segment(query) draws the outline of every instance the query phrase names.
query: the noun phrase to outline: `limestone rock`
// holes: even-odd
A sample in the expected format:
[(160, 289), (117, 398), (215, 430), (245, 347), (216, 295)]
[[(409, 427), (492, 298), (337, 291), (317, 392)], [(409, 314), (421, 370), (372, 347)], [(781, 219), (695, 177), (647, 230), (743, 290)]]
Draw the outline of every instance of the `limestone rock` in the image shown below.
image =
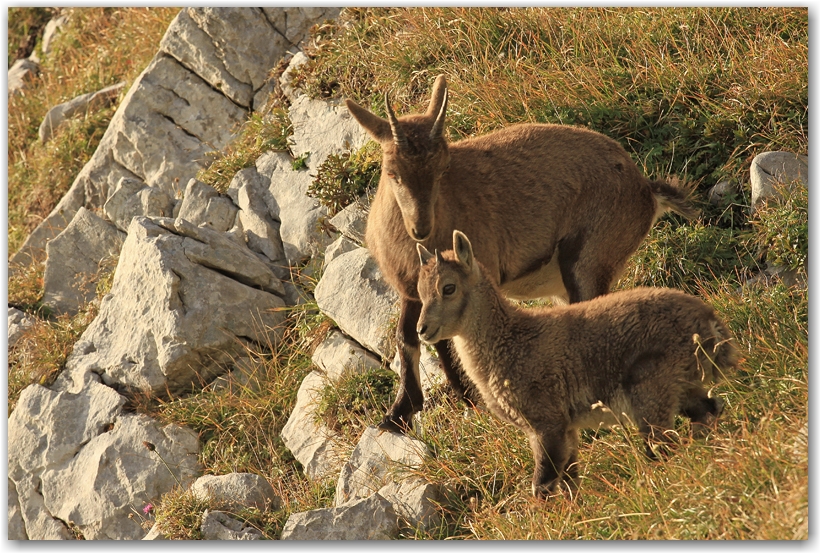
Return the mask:
[(361, 198), (347, 206), (330, 219), (329, 223), (343, 235), (360, 246), (364, 245), (365, 233), (369, 211), (369, 204), (365, 198)]
[(326, 247), (324, 254), (324, 265), (325, 267), (335, 258), (345, 253), (358, 249), (360, 246), (343, 235), (341, 235), (333, 242)]
[(15, 484), (11, 479), (8, 479), (8, 529), (7, 540), (29, 540), (26, 534), (25, 525), (22, 517), (21, 510)]
[(41, 142), (45, 143), (51, 138), (59, 127), (69, 119), (77, 115), (93, 110), (97, 110), (110, 105), (114, 102), (125, 87), (125, 83), (121, 82), (104, 88), (98, 91), (81, 95), (69, 101), (53, 107), (49, 110), (40, 125), (38, 132)]
[(275, 510), (281, 508), (281, 499), (275, 495), (273, 488), (267, 480), (259, 475), (248, 473), (232, 473), (223, 475), (203, 475), (195, 481), (191, 488), (193, 494), (202, 499), (209, 499), (228, 509), (237, 510), (247, 507), (252, 507), (263, 511), (269, 509)]
[(41, 483), (39, 475), (27, 475), (14, 482), (18, 495), (21, 515), (25, 528), (25, 533), (30, 540), (67, 540), (72, 539), (72, 535), (65, 524), (50, 513), (45, 505), (41, 490)]
[[(187, 486), (201, 470), (197, 462), (198, 436), (192, 431), (176, 425), (163, 426), (146, 415), (136, 414), (122, 414), (115, 420), (112, 428), (89, 441), (68, 464), (45, 472), (42, 478), (45, 504), (57, 518), (74, 523), (87, 539), (142, 539), (146, 533), (137, 520), (129, 517), (134, 505), (140, 506), (150, 501), (154, 501), (177, 485)], [(143, 442), (154, 444), (155, 451), (147, 450)]]
[[(250, 108), (255, 92), (263, 86), (268, 72), (294, 43), (305, 37), (305, 31), (288, 40), (283, 31), (275, 28), (260, 8), (223, 8), (203, 7), (183, 9), (169, 28), (161, 44), (161, 50), (173, 56), (240, 105)], [(280, 12), (284, 8), (268, 8)]]
[(17, 341), (21, 338), (25, 331), (35, 323), (35, 319), (28, 316), (22, 311), (13, 307), (8, 307), (8, 345), (9, 349), (13, 348)]
[(113, 421), (126, 400), (112, 389), (102, 385), (92, 379), (86, 382), (86, 386), (80, 393), (58, 392), (33, 384), (23, 390), (16, 406), (9, 419), (9, 477), (16, 482), (20, 482), (27, 475), (39, 474), (48, 467), (60, 466), (70, 461), (84, 444), (104, 432), (105, 427)]
[[(122, 409), (125, 399), (108, 386), (100, 384), (94, 376), (86, 376), (76, 392), (51, 390), (35, 384), (24, 389), (9, 419), (9, 477), (15, 484), (27, 535), (31, 539), (70, 539), (70, 534), (62, 521), (73, 523), (87, 539), (140, 539), (145, 533), (137, 522), (129, 518), (133, 506), (154, 500), (180, 482), (187, 483), (199, 469), (197, 462), (198, 439), (195, 433), (175, 425), (161, 426), (147, 416), (123, 413)], [(143, 447), (143, 441), (150, 441), (175, 473), (173, 477), (156, 454)]]
[[(122, 177), (137, 179), (174, 197), (187, 182), (208, 165), (208, 153), (225, 147), (246, 117), (247, 108), (228, 97), (210, 80), (204, 70), (198, 75), (192, 67), (219, 62), (230, 73), (244, 82), (255, 83), (249, 92), (254, 93), (259, 78), (265, 78), (279, 57), (261, 61), (261, 67), (250, 68), (249, 60), (263, 60), (255, 54), (264, 51), (284, 33), (286, 50), (302, 40), (313, 22), (338, 14), (339, 8), (300, 8), (266, 8), (262, 11), (250, 8), (192, 8), (183, 10), (166, 32), (168, 36), (159, 52), (126, 94), (93, 156), (77, 177), (68, 192), (44, 221), (34, 230), (11, 260), (16, 265), (26, 265), (33, 260), (42, 260), (46, 243), (64, 229), (81, 205), (90, 208), (101, 207), (109, 197), (110, 191)], [(270, 27), (266, 41), (247, 41), (247, 27), (228, 28), (251, 14), (261, 14), (249, 24), (255, 29)], [(200, 28), (200, 37), (187, 37), (190, 43), (183, 46), (179, 27), (184, 18), (196, 21), (186, 26), (195, 35)], [(187, 53), (185, 58), (173, 44), (175, 40)], [(239, 44), (226, 42), (229, 36), (237, 38)]]
[(96, 285), (100, 264), (104, 259), (118, 255), (125, 238), (124, 234), (92, 212), (81, 207), (72, 221), (63, 231), (48, 244), (46, 250), (48, 255), (44, 275), (44, 292), (43, 303), (58, 313), (76, 314), (81, 307), (96, 297)]
[(141, 180), (123, 177), (118, 182), (111, 195), (105, 203), (103, 209), (106, 216), (123, 232), (127, 230), (134, 216), (171, 217), (174, 210), (175, 200), (159, 188), (148, 186)]
[(298, 390), (296, 404), (281, 433), (282, 440), (286, 446), (303, 466), (305, 474), (310, 480), (322, 480), (336, 477), (343, 462), (344, 447), (333, 431), (324, 424), (316, 420), (316, 410), (321, 390), (329, 384), (329, 380), (320, 372), (314, 370), (306, 376)]
[(47, 55), (51, 50), (54, 40), (61, 29), (68, 21), (68, 14), (63, 14), (49, 20), (45, 27), (41, 42), (41, 50), (44, 55)]
[(99, 374), (107, 384), (150, 391), (161, 395), (190, 390), (192, 386), (201, 386), (225, 370), (231, 359), (241, 352), (241, 339), (257, 343), (277, 343), (284, 314), (277, 310), (285, 305), (280, 297), (269, 292), (282, 292), (275, 284), (276, 279), (264, 263), (220, 233), (179, 220), (136, 217), (129, 228), (110, 293), (102, 299), (99, 313), (77, 343), (67, 362), (63, 376), (71, 380), (87, 371)]
[(271, 206), (276, 204), (269, 190), (270, 182), (268, 178), (258, 173), (255, 167), (250, 167), (238, 171), (233, 178), (228, 189), (228, 195), (239, 208), (237, 218), (243, 239), (251, 250), (263, 256), (279, 278), (284, 278), (288, 275), (287, 262), (284, 249), (280, 235), (280, 221), (271, 216)]
[(327, 208), (323, 206), (314, 198), (307, 195), (308, 189), (314, 178), (305, 170), (293, 171), (291, 164), (293, 159), (285, 152), (269, 152), (260, 156), (256, 163), (258, 173), (268, 178), (270, 183), (269, 191), (273, 199), (271, 215), (282, 222), (279, 230), (286, 258), (290, 265), (298, 265), (323, 250), (333, 237), (330, 233), (321, 229), (321, 222), (328, 214)]
[(206, 509), (202, 516), (201, 531), (205, 540), (258, 540), (262, 538), (262, 533), (255, 528), (248, 526), (243, 522), (233, 518), (226, 513), (219, 511), (212, 511)]
[(348, 339), (340, 332), (333, 329), (315, 350), (312, 359), (313, 363), (325, 371), (327, 378), (333, 382), (337, 381), (346, 370), (362, 373), (381, 368), (381, 363), (379, 359), (352, 340)]
[(336, 507), (352, 501), (369, 496), (390, 482), (391, 478), (405, 470), (419, 467), (427, 454), (427, 447), (423, 442), (402, 434), (381, 431), (375, 427), (369, 427), (364, 432), (348, 461), (342, 468), (337, 484), (335, 500)]
[(752, 192), (752, 209), (756, 209), (764, 199), (777, 194), (774, 186), (776, 183), (789, 184), (796, 180), (806, 186), (808, 179), (808, 157), (784, 151), (766, 152), (758, 155), (753, 159), (750, 170), (750, 177)]
[(32, 60), (26, 59), (17, 59), (8, 70), (8, 96), (22, 94), (22, 90), (26, 87), (27, 82), (39, 74), (39, 64)]
[(179, 235), (191, 239), (184, 242), (186, 257), (193, 262), (220, 272), (248, 286), (261, 289), (281, 297), (285, 294), (283, 284), (272, 272), (270, 268), (248, 249), (240, 247), (224, 233), (217, 232), (206, 226), (197, 227), (182, 218), (174, 220), (158, 218), (154, 220), (162, 227)]
[(281, 540), (379, 540), (396, 538), (399, 530), (397, 515), (391, 503), (376, 492), (368, 497), (339, 507), (327, 508), (292, 514), (286, 522), (281, 535)]
[(359, 124), (350, 114), (344, 104), (334, 101), (313, 100), (305, 94), (294, 100), (289, 110), (289, 116), (293, 126), (292, 144), (291, 150), (296, 157), (309, 153), (306, 164), (314, 173), (329, 155), (359, 149), (367, 143), (369, 137)]
[(221, 149), (232, 139), (234, 130), (246, 117), (246, 112), (174, 59), (159, 54), (149, 65), (125, 97), (118, 113), (122, 115), (113, 119), (106, 133), (114, 133), (113, 153), (116, 161), (141, 178), (149, 185), (158, 187), (170, 195), (174, 195), (174, 186), (180, 187), (207, 165), (207, 153), (215, 149)]
[(279, 79), (280, 86), (284, 95), (293, 103), (299, 96), (304, 95), (304, 91), (293, 84), (293, 74), (296, 68), (306, 63), (310, 60), (302, 51), (295, 53), (290, 61), (288, 66)]
[(339, 14), (342, 8), (326, 7), (305, 7), (286, 7), (280, 8), (266, 7), (262, 9), (272, 26), (292, 43), (296, 44), (308, 36), (308, 32), (312, 26), (325, 20), (336, 18)]
[(328, 264), (322, 277), (314, 291), (316, 301), (321, 311), (333, 319), (343, 331), (359, 343), (384, 358), (389, 358), (393, 355), (390, 346), (393, 331), (393, 322), (398, 313), (398, 295), (384, 280), (376, 262), (365, 248), (358, 248), (353, 251), (337, 256)]
[(206, 225), (214, 230), (222, 232), (228, 231), (233, 225), (238, 209), (228, 197), (221, 196), (217, 190), (211, 186), (192, 178), (188, 181), (180, 207), (176, 217), (186, 220), (196, 226)]
[(417, 476), (410, 476), (397, 481), (391, 481), (378, 491), (379, 495), (390, 501), (398, 515), (408, 524), (413, 527), (429, 528), (438, 525), (441, 519), (441, 515), (435, 505), (441, 502), (442, 498), (441, 494), (436, 486)]

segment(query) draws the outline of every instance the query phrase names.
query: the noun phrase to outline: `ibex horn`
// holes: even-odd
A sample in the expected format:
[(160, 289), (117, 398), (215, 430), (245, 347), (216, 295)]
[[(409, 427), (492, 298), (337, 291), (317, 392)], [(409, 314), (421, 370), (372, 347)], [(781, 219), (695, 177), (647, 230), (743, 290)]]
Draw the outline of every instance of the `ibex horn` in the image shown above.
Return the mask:
[(446, 111), (448, 100), (448, 92), (445, 88), (442, 104), (436, 119), (430, 132), (430, 139), (435, 140), (442, 136)]
[(438, 249), (435, 250), (436, 263), (437, 267), (443, 260), (443, 258), (438, 250)]
[(398, 121), (389, 101), (389, 94), (385, 92), (385, 104), (388, 117), (388, 121), (390, 125), (394, 140), (399, 149), (407, 149), (408, 144), (407, 139), (400, 127)]

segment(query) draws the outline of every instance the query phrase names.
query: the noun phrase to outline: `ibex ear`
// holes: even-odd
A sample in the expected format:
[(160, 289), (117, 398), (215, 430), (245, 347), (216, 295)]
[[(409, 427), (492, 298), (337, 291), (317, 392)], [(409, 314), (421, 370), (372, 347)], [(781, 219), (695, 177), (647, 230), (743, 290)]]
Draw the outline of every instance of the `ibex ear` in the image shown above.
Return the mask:
[(388, 121), (372, 113), (348, 98), (345, 102), (350, 113), (373, 139), (380, 143), (390, 142), (393, 140), (393, 136), (390, 125)]
[(418, 243), (416, 244), (419, 257), (422, 267), (426, 264), (428, 260), (435, 256), (429, 252), (422, 244)]
[(473, 252), (471, 244), (469, 240), (465, 234), (457, 230), (454, 230), (453, 235), (453, 249), (459, 262), (467, 268), (472, 270), (473, 260)]

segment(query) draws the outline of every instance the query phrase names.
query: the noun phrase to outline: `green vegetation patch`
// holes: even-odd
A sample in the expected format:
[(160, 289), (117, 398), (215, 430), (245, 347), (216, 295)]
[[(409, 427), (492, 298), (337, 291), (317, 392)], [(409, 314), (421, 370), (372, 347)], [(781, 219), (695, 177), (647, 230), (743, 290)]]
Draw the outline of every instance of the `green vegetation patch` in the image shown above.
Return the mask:
[(238, 131), (237, 136), (224, 151), (215, 151), (208, 154), (212, 159), (211, 165), (197, 173), (197, 179), (212, 186), (222, 193), (226, 192), (234, 175), (240, 170), (254, 165), (257, 159), (266, 151), (289, 151), (288, 139), (292, 135), (293, 129), (286, 109), (273, 105), (265, 112), (256, 112), (251, 114)]
[(785, 185), (778, 187), (776, 196), (767, 200), (756, 212), (751, 222), (755, 233), (755, 242), (765, 253), (767, 261), (771, 264), (785, 267), (793, 270), (807, 267), (808, 251), (808, 187), (799, 183), (794, 185)]
[(362, 372), (352, 369), (346, 369), (338, 381), (328, 385), (321, 391), (316, 415), (318, 422), (323, 423), (335, 432), (341, 433), (355, 443), (367, 426), (379, 423), (390, 406), (395, 395), (393, 388), (397, 376), (392, 370), (383, 368)]
[(369, 191), (374, 191), (378, 183), (381, 167), (381, 154), (380, 147), (372, 141), (356, 151), (339, 154), (330, 154), (324, 162), (318, 168), (316, 177), (308, 189), (308, 195), (317, 198), (321, 204), (328, 208), (330, 217), (335, 214)]

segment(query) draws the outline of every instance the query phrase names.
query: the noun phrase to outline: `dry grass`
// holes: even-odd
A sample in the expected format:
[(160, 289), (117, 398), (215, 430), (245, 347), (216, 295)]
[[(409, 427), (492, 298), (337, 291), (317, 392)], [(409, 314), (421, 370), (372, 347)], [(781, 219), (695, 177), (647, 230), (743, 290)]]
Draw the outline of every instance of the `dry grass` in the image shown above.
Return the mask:
[[(311, 62), (298, 78), (316, 96), (350, 96), (381, 113), (384, 92), (390, 90), (404, 113), (425, 108), (434, 75), (444, 72), (449, 80), (451, 138), (481, 133), (518, 121), (544, 121), (586, 125), (619, 140), (651, 177), (679, 174), (696, 185), (696, 198), (721, 178), (744, 179), (753, 154), (770, 149), (808, 150), (807, 10), (803, 8), (491, 9), (347, 9), (340, 24), (320, 28)], [(426, 532), (407, 530), (406, 539), (806, 539), (808, 535), (808, 291), (782, 286), (737, 288), (766, 261), (760, 245), (802, 270), (807, 263), (807, 198), (790, 197), (766, 211), (766, 218), (751, 220), (746, 189), (725, 206), (711, 207), (702, 201), (703, 219), (689, 224), (673, 216), (659, 222), (631, 261), (618, 288), (643, 284), (679, 287), (713, 304), (735, 334), (745, 358), (740, 371), (714, 390), (727, 404), (716, 431), (704, 439), (690, 439), (686, 422), (681, 421), (682, 444), (667, 463), (646, 461), (638, 436), (631, 427), (582, 433), (580, 489), (544, 503), (530, 497), (532, 457), (524, 436), (485, 413), (468, 410), (439, 390), (420, 417), (419, 436), (434, 453), (417, 472), (442, 487), (442, 525)], [(209, 473), (248, 471), (266, 476), (287, 507), (276, 513), (241, 513), (269, 538), (277, 538), (289, 513), (331, 506), (334, 482), (310, 483), (279, 437), (292, 409), (299, 384), (312, 367), (309, 356), (332, 324), (309, 304), (290, 311), (283, 341), (276, 347), (248, 350), (258, 386), (236, 385), (165, 402), (146, 401), (140, 406), (164, 421), (183, 423), (200, 433), (201, 461)], [(275, 128), (260, 120), (246, 125), (244, 141), (218, 159), (210, 176), (219, 187), (287, 132), (287, 124)], [(194, 501), (184, 489), (163, 496), (155, 512), (175, 537), (197, 538), (198, 518), (207, 505)], [(41, 290), (34, 267), (14, 281), (14, 300), (36, 311)], [(120, 8), (89, 11), (131, 30), (160, 12)], [(373, 422), (372, 408), (363, 415), (349, 414), (356, 429)], [(339, 401), (359, 402), (356, 390), (345, 390)], [(41, 348), (59, 361), (61, 344)], [(8, 152), (11, 161), (31, 140)], [(51, 368), (60, 362), (38, 361), (34, 365)]]

